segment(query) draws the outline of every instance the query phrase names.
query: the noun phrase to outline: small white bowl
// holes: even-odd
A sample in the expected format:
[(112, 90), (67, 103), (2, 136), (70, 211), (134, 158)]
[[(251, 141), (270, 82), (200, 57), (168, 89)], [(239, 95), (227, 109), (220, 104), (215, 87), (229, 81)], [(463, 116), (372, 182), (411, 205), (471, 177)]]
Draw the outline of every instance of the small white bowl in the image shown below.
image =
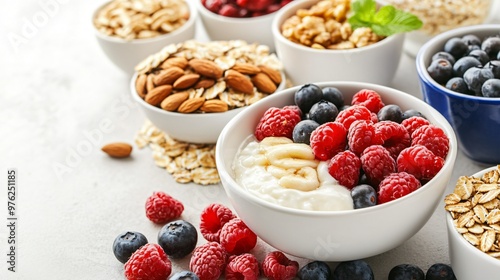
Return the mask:
[(198, 8), (200, 18), (206, 31), (206, 33), (210, 40), (217, 41), (240, 40), (244, 40), (250, 44), (255, 43), (268, 46), (272, 54), (275, 50), (273, 36), (271, 30), (271, 24), (277, 12), (261, 16), (249, 18), (235, 18), (223, 16), (214, 13), (204, 7), (200, 0), (188, 0), (191, 2), (195, 2)]
[(272, 23), (272, 31), (275, 42), (276, 51), (278, 56), (283, 63), (286, 75), (295, 84), (301, 84), (325, 81), (355, 81), (387, 85), (392, 81), (400, 60), (405, 33), (390, 36), (374, 44), (359, 48), (344, 50), (324, 50), (316, 49), (298, 44), (291, 41), (282, 35), (281, 31), (281, 27), (284, 21), (294, 15), (298, 9), (311, 7), (318, 0), (303, 0), (301, 1), (294, 1), (288, 4), (278, 11)]
[(189, 5), (190, 16), (188, 20), (180, 27), (172, 32), (148, 39), (135, 39), (130, 41), (120, 38), (106, 35), (96, 29), (93, 20), (101, 9), (106, 6), (109, 2), (98, 7), (92, 16), (92, 24), (97, 42), (110, 61), (126, 73), (130, 75), (134, 74), (134, 67), (149, 55), (158, 51), (170, 44), (186, 41), (195, 37), (196, 25), (196, 21), (198, 17), (197, 9), (192, 0), (185, 1)]
[(443, 167), (434, 178), (417, 190), (403, 197), (390, 202), (362, 209), (338, 211), (314, 211), (294, 209), (271, 203), (247, 191), (236, 182), (233, 167), (234, 161), (243, 143), (252, 135), (257, 124), (264, 112), (271, 107), (281, 107), (294, 104), (294, 94), (301, 86), (293, 87), (274, 94), (250, 106), (231, 120), (222, 131), (217, 142), (216, 161), (219, 175), (230, 202), (239, 216), (261, 239), (279, 250), (302, 258), (327, 261), (342, 261), (366, 258), (388, 251), (400, 245), (419, 231), (432, 215), (441, 200), (453, 170), (457, 153), (457, 142), (452, 128), (441, 114), (420, 99), (395, 89), (373, 84), (353, 82), (321, 82), (316, 84), (321, 87), (337, 87), (344, 95), (345, 100), (351, 100), (353, 95), (361, 89), (372, 89), (380, 94), (385, 104), (398, 104), (402, 110), (414, 109), (420, 111), (432, 123), (443, 129), (449, 138), (450, 148)]
[[(457, 279), (498, 279), (500, 274), (500, 260), (494, 258), (476, 248), (467, 241), (464, 238), (457, 230), (454, 224), (451, 215), (447, 211), (446, 216), (446, 221), (448, 237), (449, 255), (452, 268)], [(494, 166), (471, 175), (474, 177), (480, 177), (487, 172), (495, 169), (498, 167)]]

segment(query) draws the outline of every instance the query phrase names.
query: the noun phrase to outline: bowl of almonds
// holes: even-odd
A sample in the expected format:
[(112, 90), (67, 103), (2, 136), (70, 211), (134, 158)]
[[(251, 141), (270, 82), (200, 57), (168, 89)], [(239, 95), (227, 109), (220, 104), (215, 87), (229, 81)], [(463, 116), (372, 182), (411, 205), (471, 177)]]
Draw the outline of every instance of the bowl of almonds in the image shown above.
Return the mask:
[(176, 140), (192, 143), (215, 143), (225, 124), (246, 107), (284, 88), (286, 82), (281, 63), (275, 54), (271, 54), (268, 46), (248, 43), (240, 40), (203, 42), (189, 40), (182, 43), (168, 45), (158, 52), (147, 57), (135, 67), (136, 72), (131, 80), (131, 91), (133, 99), (138, 103), (148, 119), (158, 128)]
[(448, 212), (446, 216), (450, 261), (457, 279), (496, 279), (500, 273), (500, 168), (500, 164), (483, 170), (470, 176), (460, 176), (457, 181), (453, 192), (445, 196), (445, 210)]
[(158, 51), (166, 45), (186, 41), (194, 38), (198, 13), (193, 1), (181, 0), (135, 0), (131, 1), (113, 0), (98, 7), (92, 17), (92, 22), (98, 44), (111, 62), (126, 73), (130, 75), (134, 73), (134, 66), (150, 54)]

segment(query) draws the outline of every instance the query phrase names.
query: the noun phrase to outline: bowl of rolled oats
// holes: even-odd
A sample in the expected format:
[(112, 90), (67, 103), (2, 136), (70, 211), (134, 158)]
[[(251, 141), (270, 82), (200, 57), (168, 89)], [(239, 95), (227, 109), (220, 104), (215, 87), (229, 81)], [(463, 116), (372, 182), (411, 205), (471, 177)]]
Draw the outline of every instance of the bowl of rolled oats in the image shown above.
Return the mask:
[(181, 0), (135, 0), (131, 1), (119, 0), (113, 0), (98, 7), (92, 17), (95, 36), (99, 45), (110, 61), (126, 73), (130, 75), (134, 73), (134, 66), (150, 54), (158, 51), (166, 45), (186, 41), (194, 38), (198, 13), (193, 1)]
[(496, 279), (500, 273), (500, 164), (483, 170), (471, 176), (460, 176), (457, 181), (453, 192), (445, 196), (446, 221), (448, 237), (450, 262), (457, 279)]
[(131, 79), (131, 91), (133, 99), (138, 103), (148, 119), (158, 128), (176, 140), (192, 143), (208, 144), (216, 142), (219, 135), (226, 123), (247, 107), (260, 100), (279, 91), (285, 87), (286, 80), (282, 70), (282, 64), (275, 54), (270, 53), (268, 45), (250, 44), (241, 40), (201, 42), (194, 40), (189, 40), (184, 42), (166, 46), (160, 51), (147, 57), (135, 67), (136, 72)]
[(277, 54), (282, 61), (287, 77), (295, 84), (326, 81), (353, 81), (366, 82), (387, 85), (391, 82), (399, 64), (405, 33), (399, 33), (388, 36), (377, 35), (371, 28), (367, 27), (354, 28), (348, 20), (352, 10), (351, 0), (305, 0), (292, 2), (279, 10), (272, 24), (272, 29)]

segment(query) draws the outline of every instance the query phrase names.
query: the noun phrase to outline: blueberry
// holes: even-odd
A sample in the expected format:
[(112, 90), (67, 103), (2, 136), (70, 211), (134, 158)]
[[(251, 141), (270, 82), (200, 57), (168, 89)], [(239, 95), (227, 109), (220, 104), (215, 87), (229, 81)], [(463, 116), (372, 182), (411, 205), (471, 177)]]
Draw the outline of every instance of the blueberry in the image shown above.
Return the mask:
[(415, 265), (409, 264), (399, 264), (401, 265), (397, 265), (391, 269), (389, 273), (388, 280), (423, 280), (425, 279), (425, 275), (422, 269)]
[(489, 68), (484, 68), (472, 67), (465, 72), (463, 77), (470, 91), (477, 95), (481, 95), (481, 88), (483, 84), (486, 80), (494, 78), (493, 71)]
[(453, 75), (456, 77), (462, 77), (466, 70), (467, 70), (472, 67), (478, 67), (482, 66), (481, 62), (477, 59), (471, 56), (466, 56), (457, 60), (455, 64), (453, 66)]
[(298, 143), (304, 143), (309, 145), (310, 143), (310, 137), (311, 133), (320, 125), (318, 123), (312, 120), (302, 120), (294, 127), (292, 135), (293, 141), (293, 142)]
[(439, 59), (443, 59), (448, 60), (452, 66), (455, 62), (456, 61), (454, 57), (450, 54), (446, 52), (442, 51), (440, 51), (433, 55), (431, 60), (433, 61)]
[(472, 50), (474, 51), (469, 52), (468, 56), (476, 58), (481, 64), (481, 65), (485, 65), (486, 63), (490, 61), (490, 59), (488, 55), (485, 51), (478, 49), (476, 50)]
[(468, 46), (462, 39), (455, 37), (450, 39), (445, 43), (444, 47), (444, 51), (450, 53), (456, 60), (460, 58), (465, 55), (468, 51)]
[(409, 109), (403, 112), (402, 120), (404, 120), (414, 116), (417, 116), (425, 118), (425, 116), (420, 112), (414, 109)]
[(371, 280), (375, 279), (373, 272), (371, 268), (368, 263), (362, 260), (354, 260), (350, 261), (340, 262), (335, 269), (333, 273), (333, 280)]
[(333, 87), (326, 87), (322, 89), (323, 95), (323, 99), (328, 101), (334, 104), (337, 108), (341, 108), (344, 104), (344, 97), (342, 93), (337, 88)]
[(465, 35), (461, 38), (464, 43), (469, 46), (473, 45), (480, 46), (481, 44), (481, 39), (477, 36), (472, 34), (468, 34), (466, 35)]
[(387, 120), (392, 121), (399, 123), (401, 123), (403, 115), (403, 113), (401, 109), (398, 105), (392, 104), (388, 104), (381, 108), (377, 114), (379, 121), (383, 121)]
[(327, 280), (331, 279), (331, 270), (329, 266), (324, 262), (320, 261), (313, 261), (303, 266), (298, 272), (297, 277), (301, 280)]
[(162, 227), (158, 235), (158, 243), (163, 249), (168, 256), (174, 259), (182, 258), (186, 256), (193, 251), (196, 245), (197, 241), (197, 232), (195, 227), (190, 223), (186, 221), (182, 220), (177, 220), (168, 223)]
[(436, 82), (440, 84), (444, 84), (452, 77), (453, 71), (452, 65), (448, 60), (444, 59), (436, 59), (438, 60), (433, 60), (427, 70), (429, 74)]
[(481, 92), (484, 97), (496, 97), (496, 98), (500, 97), (500, 79), (490, 79), (486, 81), (485, 81), (483, 85), (482, 84)]
[(371, 186), (367, 184), (361, 184), (363, 185), (358, 185), (352, 188), (351, 191), (351, 196), (353, 200), (354, 208), (355, 209), (357, 209), (369, 207), (373, 206), (377, 204), (377, 200), (376, 193), (375, 189)]
[(200, 280), (200, 278), (194, 273), (190, 271), (181, 271), (172, 275), (169, 279), (170, 280)]
[(323, 93), (320, 87), (314, 84), (306, 84), (297, 90), (294, 96), (295, 103), (301, 110), (304, 114), (308, 113), (311, 107), (316, 103), (323, 99)]
[(434, 264), (430, 267), (429, 268), (426, 273), (426, 280), (456, 280), (456, 278), (452, 269), (450, 265), (445, 264), (441, 263), (438, 263)]
[(142, 246), (148, 243), (147, 239), (142, 233), (136, 232), (128, 231), (123, 233), (122, 233), (115, 238), (113, 245), (113, 252), (116, 258), (122, 263), (126, 263), (132, 254), (138, 249)]
[(482, 42), (481, 49), (487, 53), (491, 60), (492, 59), (496, 59), (500, 50), (500, 37), (489, 37)]
[(321, 100), (313, 105), (310, 110), (309, 113), (309, 119), (310, 119), (316, 122), (321, 125), (322, 124), (328, 122), (333, 122), (337, 116), (339, 112), (337, 108), (334, 104), (330, 102), (325, 100)]
[(472, 51), (477, 50), (481, 50), (481, 47), (476, 45), (469, 45), (468, 48), (467, 55), (471, 53)]
[(455, 77), (451, 79), (446, 83), (445, 87), (453, 91), (465, 94), (470, 94), (468, 87), (463, 78), (459, 77)]
[(485, 63), (484, 68), (489, 68), (492, 70), (494, 77), (495, 78), (500, 79), (500, 60), (490, 60), (486, 65)]

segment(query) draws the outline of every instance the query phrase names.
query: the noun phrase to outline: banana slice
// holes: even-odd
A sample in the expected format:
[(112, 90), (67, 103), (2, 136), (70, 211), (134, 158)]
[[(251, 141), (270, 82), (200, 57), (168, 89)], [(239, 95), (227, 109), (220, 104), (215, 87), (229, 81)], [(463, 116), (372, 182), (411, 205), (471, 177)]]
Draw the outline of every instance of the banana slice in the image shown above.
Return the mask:
[(308, 167), (316, 168), (319, 162), (316, 160), (311, 148), (307, 144), (297, 143), (290, 143), (288, 144), (277, 145), (269, 148), (266, 155), (271, 165), (279, 167), (286, 169), (292, 168), (299, 169), (307, 166)]
[(290, 139), (286, 137), (265, 137), (260, 143), (261, 146), (265, 148), (268, 147), (285, 144), (289, 144), (294, 142)]
[(279, 179), (279, 183), (282, 187), (286, 188), (299, 190), (304, 191), (311, 191), (318, 188), (320, 185), (317, 174), (316, 169), (309, 167), (303, 167), (294, 174), (285, 175)]

